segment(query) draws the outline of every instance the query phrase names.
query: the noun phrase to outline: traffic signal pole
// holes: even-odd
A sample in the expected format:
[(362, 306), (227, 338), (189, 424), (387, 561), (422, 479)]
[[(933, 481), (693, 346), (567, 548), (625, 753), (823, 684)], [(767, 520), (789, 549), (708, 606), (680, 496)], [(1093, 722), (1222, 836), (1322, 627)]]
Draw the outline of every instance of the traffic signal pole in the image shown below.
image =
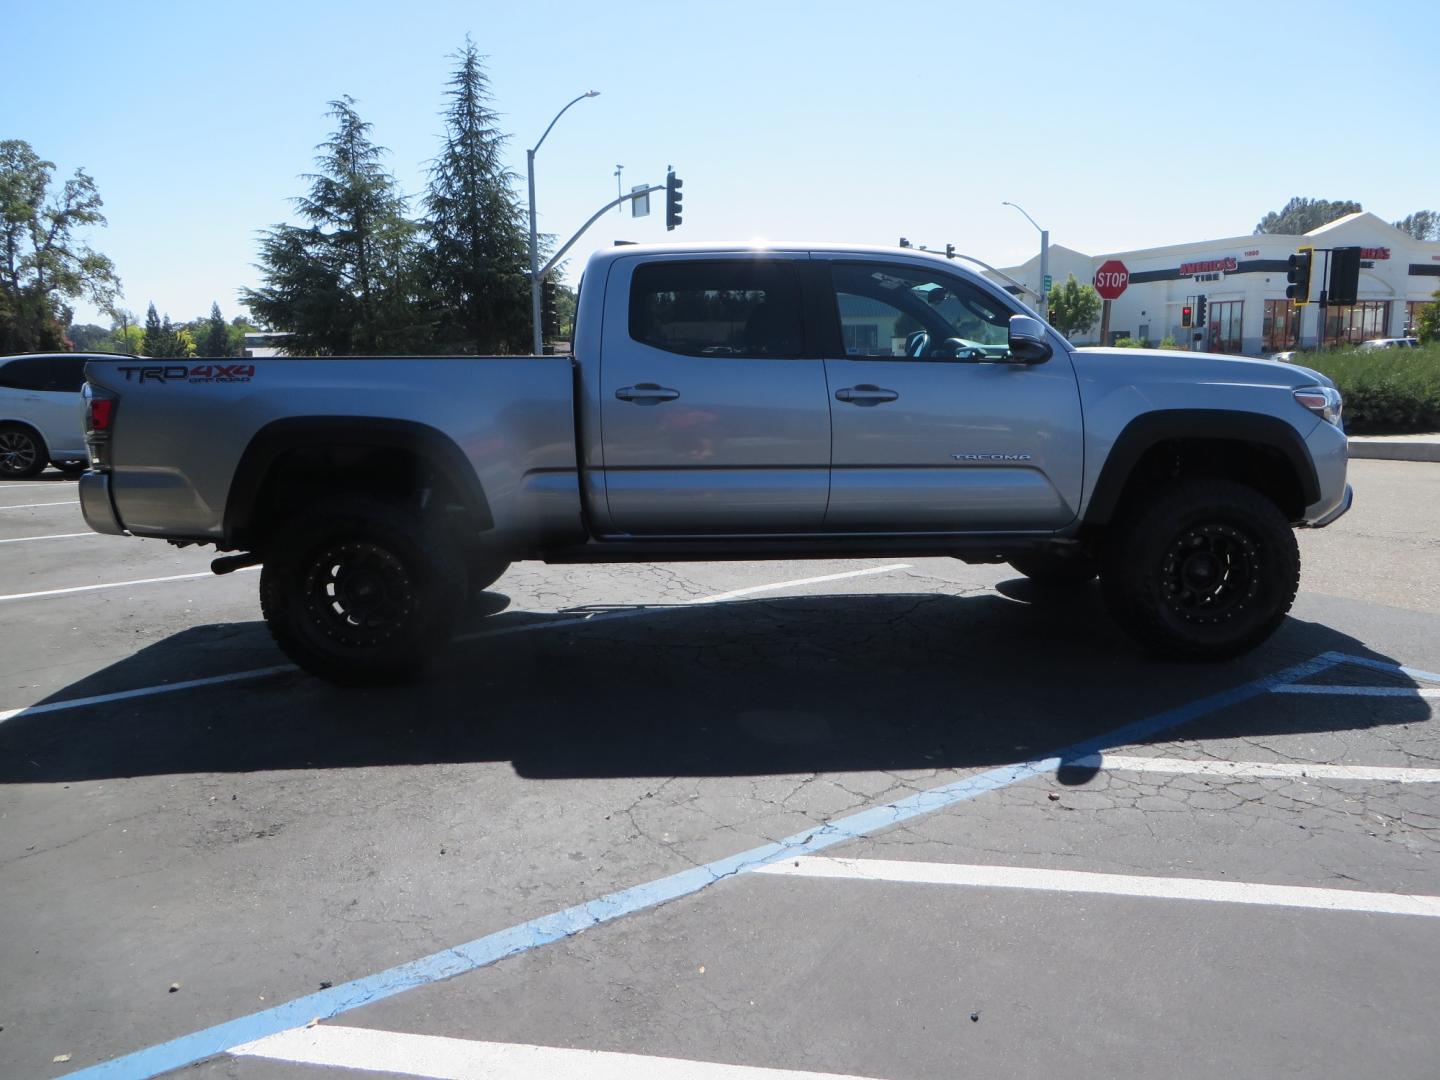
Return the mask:
[(666, 189), (662, 184), (632, 190), (607, 203), (594, 213), (591, 217), (551, 258), (536, 274), (536, 298), (539, 294), (539, 285), (582, 235), (609, 210), (637, 197)]

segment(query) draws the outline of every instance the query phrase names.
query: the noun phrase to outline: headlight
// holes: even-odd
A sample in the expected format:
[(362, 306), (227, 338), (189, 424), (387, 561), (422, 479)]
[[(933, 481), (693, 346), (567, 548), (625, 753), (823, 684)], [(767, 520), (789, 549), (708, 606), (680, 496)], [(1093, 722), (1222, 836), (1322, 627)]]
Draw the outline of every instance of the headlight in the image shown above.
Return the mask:
[(1313, 413), (1339, 428), (1342, 422), (1343, 400), (1339, 391), (1331, 387), (1312, 386), (1293, 390), (1296, 401)]

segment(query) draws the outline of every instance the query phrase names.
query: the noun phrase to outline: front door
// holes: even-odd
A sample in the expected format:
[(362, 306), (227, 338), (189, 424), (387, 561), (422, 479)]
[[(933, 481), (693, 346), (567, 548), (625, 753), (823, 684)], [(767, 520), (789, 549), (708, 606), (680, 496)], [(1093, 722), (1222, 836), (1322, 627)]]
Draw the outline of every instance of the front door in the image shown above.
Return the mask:
[(805, 253), (749, 253), (731, 258), (658, 257), (616, 260), (607, 283), (600, 384), (603, 462), (610, 534), (778, 534), (819, 531), (823, 525), (829, 481), (830, 421), (823, 360), (806, 345), (801, 297)]
[(835, 306), (828, 318), (839, 324), (826, 360), (833, 434), (831, 493), (825, 522), (827, 530), (952, 532), (1049, 531), (1072, 522), (1080, 499), (1083, 469), (1083, 437), (1077, 380), (1068, 354), (1061, 349), (1045, 364), (1029, 365), (1008, 361), (1008, 319), (1013, 312), (997, 295), (943, 268), (848, 256), (830, 263)]

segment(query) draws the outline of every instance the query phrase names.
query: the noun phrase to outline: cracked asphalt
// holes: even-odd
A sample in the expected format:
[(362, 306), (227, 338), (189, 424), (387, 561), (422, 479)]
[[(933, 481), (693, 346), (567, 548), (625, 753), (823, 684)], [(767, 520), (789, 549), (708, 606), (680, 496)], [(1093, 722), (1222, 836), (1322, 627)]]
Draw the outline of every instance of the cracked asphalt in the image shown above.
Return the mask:
[[(821, 828), (837, 819), (1058, 750), (1330, 652), (1440, 671), (1440, 465), (1352, 461), (1356, 509), (1328, 530), (1302, 534), (1302, 591), (1291, 619), (1262, 650), (1217, 668), (1142, 659), (1105, 619), (1093, 590), (1047, 597), (1007, 570), (939, 559), (513, 568), (478, 605), (465, 640), (418, 687), (340, 691), (293, 672), (0, 720), (0, 1077), (53, 1077), (413, 960), (605, 895)], [(392, 1031), (908, 1080), (964, 1075), (1434, 1077), (1440, 920), (1413, 916), (1107, 895), (739, 873), (696, 893), (477, 970), (350, 1011), (333, 1023)], [(1440, 769), (1436, 703), (1402, 673), (1340, 663), (1306, 680), (1313, 686), (1394, 688), (1401, 696), (1263, 693), (1114, 750), (1126, 768), (1078, 760), (841, 844), (827, 856), (1440, 895), (1440, 806), (1435, 783), (1150, 770), (1131, 760)], [(254, 573), (0, 601), (6, 628), (0, 711), (282, 664), (259, 621)], [(0, 595), (199, 573), (208, 556), (141, 541), (88, 536), (0, 545)], [(83, 532), (72, 484), (51, 478), (0, 491), (0, 541)], [(317, 1067), (223, 1055), (182, 1071), (241, 1080), (318, 1076)], [(699, 604), (707, 596), (902, 563), (907, 567)]]

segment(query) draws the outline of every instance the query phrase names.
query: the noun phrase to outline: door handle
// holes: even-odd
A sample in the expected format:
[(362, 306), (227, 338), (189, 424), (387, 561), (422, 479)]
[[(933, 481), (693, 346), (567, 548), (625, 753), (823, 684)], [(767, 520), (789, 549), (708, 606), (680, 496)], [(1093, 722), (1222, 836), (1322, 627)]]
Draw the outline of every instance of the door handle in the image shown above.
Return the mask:
[(835, 398), (840, 401), (861, 406), (872, 406), (891, 401), (897, 400), (899, 396), (898, 392), (871, 384), (859, 384), (854, 387), (840, 389), (835, 392)]
[(615, 398), (644, 406), (651, 406), (680, 398), (680, 391), (663, 387), (657, 384), (648, 382), (620, 388), (615, 391)]

